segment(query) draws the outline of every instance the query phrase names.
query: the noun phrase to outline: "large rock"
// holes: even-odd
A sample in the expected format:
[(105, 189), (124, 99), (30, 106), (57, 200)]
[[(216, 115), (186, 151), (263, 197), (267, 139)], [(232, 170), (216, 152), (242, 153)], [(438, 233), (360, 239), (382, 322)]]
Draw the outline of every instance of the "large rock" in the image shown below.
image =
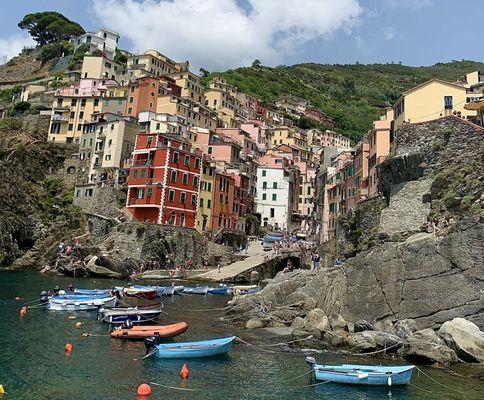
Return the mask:
[(424, 364), (431, 364), (438, 363), (444, 366), (448, 366), (449, 364), (459, 362), (456, 354), (453, 350), (446, 346), (442, 339), (438, 337), (436, 333), (431, 328), (415, 332), (412, 336), (407, 338), (404, 346), (398, 350), (399, 355), (400, 355), (412, 362)]
[(396, 334), (396, 330), (393, 324), (390, 320), (387, 319), (383, 321), (379, 321), (374, 324), (374, 329), (378, 331), (386, 332), (392, 334)]
[(329, 322), (332, 330), (335, 331), (342, 329), (344, 329), (346, 323), (345, 319), (339, 314), (335, 313), (329, 317)]
[(305, 330), (306, 328), (307, 323), (306, 320), (300, 317), (296, 317), (293, 321), (291, 325), (291, 329), (292, 328), (295, 330)]
[(263, 328), (265, 325), (265, 323), (260, 319), (256, 317), (252, 317), (254, 318), (249, 319), (246, 324), (246, 329), (252, 329)]
[(389, 333), (378, 331), (365, 331), (352, 334), (346, 339), (346, 343), (353, 349), (358, 352), (364, 353), (388, 349), (389, 352), (396, 352), (398, 347), (401, 347), (402, 343), (401, 339), (394, 335)]
[(354, 331), (355, 333), (364, 331), (369, 330), (369, 331), (374, 330), (374, 328), (372, 324), (365, 320), (359, 320), (355, 322), (354, 327)]
[(328, 318), (321, 309), (317, 308), (312, 310), (307, 314), (306, 319), (309, 325), (321, 331), (327, 331), (331, 330), (331, 328), (330, 323)]
[(480, 331), (478, 327), (473, 323), (462, 318), (456, 318), (451, 321), (448, 321), (443, 324), (439, 330), (439, 334), (447, 344), (450, 347), (457, 353), (458, 357), (465, 361), (472, 362), (484, 362), (484, 332)]
[(344, 342), (344, 338), (336, 333), (331, 331), (327, 331), (322, 334), (322, 341), (328, 345), (329, 347), (334, 348), (340, 347), (342, 346)]
[(89, 273), (91, 276), (100, 277), (112, 278), (119, 279), (123, 277), (123, 275), (122, 274), (111, 270), (105, 267), (96, 265), (96, 262), (100, 259), (96, 256), (92, 256), (87, 263), (85, 268)]
[(411, 319), (405, 319), (403, 320), (397, 321), (394, 326), (395, 330), (397, 336), (401, 338), (406, 338), (412, 335), (415, 331), (419, 330), (415, 321)]

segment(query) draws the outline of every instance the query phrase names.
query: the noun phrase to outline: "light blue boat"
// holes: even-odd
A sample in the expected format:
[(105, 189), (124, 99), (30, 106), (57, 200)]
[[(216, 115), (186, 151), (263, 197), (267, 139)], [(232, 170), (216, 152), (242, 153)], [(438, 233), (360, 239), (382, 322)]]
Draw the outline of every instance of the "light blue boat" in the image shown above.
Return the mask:
[[(98, 296), (98, 295), (102, 296), (107, 295), (112, 292), (113, 289), (89, 289), (75, 288), (74, 290), (74, 294), (79, 295)], [(67, 291), (66, 294), (67, 294), (71, 293)]]
[(161, 358), (193, 358), (210, 357), (225, 354), (231, 351), (232, 343), (236, 338), (233, 336), (219, 339), (204, 341), (192, 342), (172, 343), (160, 344), (156, 345), (156, 355)]
[(230, 287), (222, 286), (220, 287), (210, 287), (208, 288), (208, 292), (209, 294), (226, 295), (230, 295), (232, 292)]
[(204, 295), (208, 293), (208, 286), (203, 286), (189, 287), (185, 286), (183, 290), (183, 293), (190, 294), (200, 294)]
[(412, 365), (400, 366), (381, 366), (359, 365), (348, 364), (336, 365), (330, 365), (316, 364), (314, 358), (308, 356), (305, 361), (311, 366), (314, 371), (316, 380), (347, 384), (370, 385), (391, 386), (404, 385), (408, 384), (411, 378), (413, 370), (416, 367)]
[(184, 286), (161, 286), (139, 285), (131, 285), (133, 286), (129, 286), (134, 289), (145, 290), (155, 290), (157, 291), (159, 296), (171, 296), (184, 290)]

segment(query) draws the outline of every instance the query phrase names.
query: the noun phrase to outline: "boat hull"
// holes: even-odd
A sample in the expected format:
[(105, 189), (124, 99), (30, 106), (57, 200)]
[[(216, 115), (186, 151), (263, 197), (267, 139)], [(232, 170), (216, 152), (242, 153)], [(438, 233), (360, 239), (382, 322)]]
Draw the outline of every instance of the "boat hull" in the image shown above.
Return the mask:
[(121, 324), (129, 320), (133, 323), (152, 322), (158, 318), (162, 311), (161, 309), (145, 310), (132, 308), (134, 309), (122, 309), (104, 310), (100, 310), (99, 315), (99, 319), (104, 322), (112, 324)]
[(105, 296), (109, 295), (112, 291), (112, 289), (87, 289), (75, 288), (74, 290), (74, 294), (77, 295), (82, 295)]
[(190, 294), (199, 294), (203, 295), (207, 294), (208, 290), (208, 287), (206, 286), (198, 286), (196, 287), (184, 287), (183, 292), (183, 293)]
[(100, 297), (84, 298), (84, 296), (68, 296), (60, 298), (53, 297), (49, 299), (49, 309), (53, 310), (64, 311), (92, 310), (98, 309), (102, 307), (114, 307), (117, 301), (116, 297)]
[(328, 381), (337, 383), (363, 385), (384, 386), (394, 386), (405, 385), (409, 383), (413, 372), (414, 366), (393, 367), (365, 366), (361, 365), (344, 365), (340, 366), (320, 365), (315, 365), (314, 370), (316, 379), (320, 381)]
[(148, 325), (144, 326), (134, 326), (130, 329), (116, 329), (111, 332), (111, 337), (119, 339), (136, 340), (142, 340), (148, 337), (163, 338), (169, 338), (177, 336), (183, 333), (187, 330), (188, 326), (187, 322), (181, 322), (175, 324), (160, 326), (152, 326)]
[(156, 355), (161, 358), (180, 358), (184, 359), (189, 358), (194, 358), (213, 357), (228, 353), (231, 351), (233, 340), (234, 342), (235, 337), (225, 338), (207, 341), (161, 344), (157, 345), (157, 350)]
[(208, 288), (208, 293), (210, 294), (225, 295), (229, 295), (232, 293), (230, 288), (228, 287), (216, 287), (214, 288)]

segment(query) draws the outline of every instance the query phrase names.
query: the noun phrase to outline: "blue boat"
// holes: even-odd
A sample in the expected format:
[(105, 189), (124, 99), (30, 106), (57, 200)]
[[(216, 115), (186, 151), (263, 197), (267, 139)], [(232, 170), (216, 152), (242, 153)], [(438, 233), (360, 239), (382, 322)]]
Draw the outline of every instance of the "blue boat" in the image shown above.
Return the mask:
[(192, 294), (202, 294), (204, 295), (208, 293), (208, 286), (204, 286), (188, 287), (185, 286), (183, 290), (183, 293)]
[(68, 311), (87, 310), (93, 310), (102, 307), (114, 307), (118, 298), (109, 296), (104, 296), (70, 295), (55, 295), (48, 298), (49, 309), (54, 310)]
[[(79, 295), (100, 296), (108, 295), (114, 290), (112, 289), (89, 289), (75, 288), (74, 290), (74, 294)], [(66, 294), (73, 293), (67, 291)]]
[(314, 357), (307, 357), (306, 361), (314, 371), (316, 380), (347, 384), (368, 385), (391, 386), (404, 385), (408, 384), (411, 378), (413, 370), (416, 367), (412, 365), (400, 366), (382, 366), (360, 365), (347, 364), (337, 365), (330, 365), (316, 364)]
[(210, 294), (225, 295), (229, 295), (233, 292), (232, 291), (230, 287), (222, 286), (220, 287), (215, 287), (213, 288), (209, 287), (208, 289), (208, 293)]
[(225, 354), (231, 351), (232, 343), (235, 339), (233, 335), (232, 337), (222, 338), (213, 340), (193, 342), (172, 343), (160, 344), (156, 344), (156, 355), (161, 358), (193, 358), (210, 357)]

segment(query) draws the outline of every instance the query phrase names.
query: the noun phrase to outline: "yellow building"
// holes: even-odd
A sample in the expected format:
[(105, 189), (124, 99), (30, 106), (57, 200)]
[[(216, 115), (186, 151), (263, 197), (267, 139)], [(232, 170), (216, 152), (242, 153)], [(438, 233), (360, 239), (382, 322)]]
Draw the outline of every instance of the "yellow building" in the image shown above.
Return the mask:
[(282, 144), (291, 145), (299, 147), (303, 149), (307, 149), (308, 145), (307, 136), (305, 133), (291, 129), (292, 128), (282, 126), (274, 128), (270, 133), (270, 137), (269, 144), (272, 146), (276, 146)]
[(106, 113), (123, 114), (125, 107), (126, 90), (118, 85), (116, 81), (106, 81), (95, 79), (82, 79), (79, 85), (72, 87), (62, 89), (56, 92), (52, 107), (52, 114), (49, 128), (48, 141), (72, 143), (79, 143), (83, 130), (84, 124), (91, 123), (93, 114)]
[(196, 102), (201, 104), (205, 104), (205, 99), (202, 88), (200, 84), (200, 77), (187, 70), (168, 75), (175, 80), (176, 84), (182, 88), (181, 93), (181, 98), (188, 98)]
[(464, 109), (467, 99), (467, 90), (465, 86), (459, 84), (447, 82), (439, 79), (432, 79), (403, 93), (394, 105), (393, 108), (395, 116), (394, 125), (394, 130), (404, 122), (415, 123), (427, 121), (454, 114), (459, 114), (464, 118), (477, 115), (474, 111)]
[(188, 70), (188, 62), (180, 63), (174, 61), (155, 50), (150, 49), (141, 54), (129, 56), (127, 62), (128, 78), (139, 78), (149, 76), (158, 77), (156, 76), (166, 75)]
[(180, 115), (185, 118), (189, 127), (196, 126), (213, 130), (217, 127), (217, 121), (212, 111), (200, 104), (195, 102), (188, 98), (179, 98), (175, 96), (167, 94), (158, 97), (156, 112), (159, 113), (164, 113)]
[(195, 227), (199, 232), (211, 231), (212, 224), (213, 204), (212, 205), (215, 175), (215, 165), (208, 161), (204, 160), (202, 164), (202, 169), (199, 194), (199, 204), (197, 212)]
[(88, 78), (99, 79), (109, 79), (116, 80), (120, 85), (124, 85), (128, 81), (126, 73), (126, 67), (113, 61), (101, 56), (95, 56), (88, 55), (84, 56), (81, 71), (81, 78), (84, 79)]

